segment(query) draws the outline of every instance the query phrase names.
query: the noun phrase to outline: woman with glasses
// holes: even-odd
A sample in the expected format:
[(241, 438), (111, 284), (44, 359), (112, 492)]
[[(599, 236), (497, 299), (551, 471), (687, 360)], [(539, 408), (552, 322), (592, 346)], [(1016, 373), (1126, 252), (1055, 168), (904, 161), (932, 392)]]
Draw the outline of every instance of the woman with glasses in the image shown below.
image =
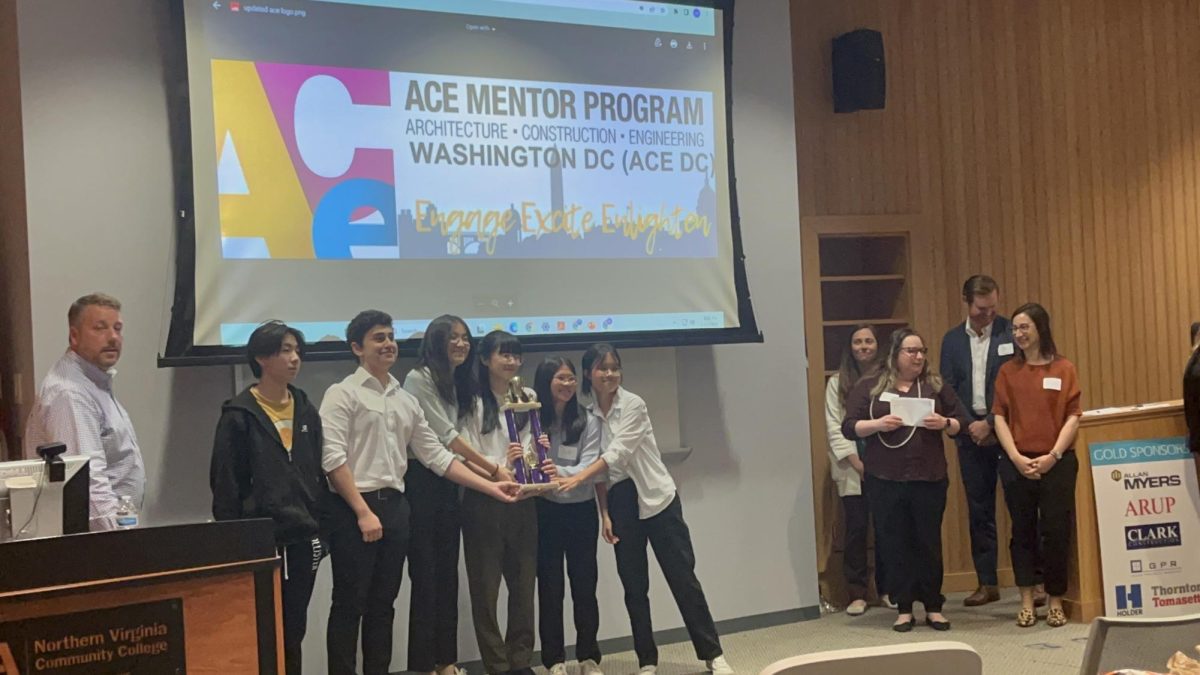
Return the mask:
[(907, 633), (914, 627), (913, 602), (921, 602), (926, 612), (925, 624), (939, 631), (950, 630), (950, 623), (943, 614), (941, 524), (945, 508), (948, 481), (942, 433), (954, 436), (964, 427), (956, 394), (943, 381), (927, 358), (928, 350), (921, 335), (908, 327), (893, 332), (881, 372), (862, 378), (848, 394), (842, 430), (847, 439), (865, 439), (864, 468), (871, 481), (871, 512), (883, 537), (884, 558), (888, 566), (888, 587), (899, 611), (893, 630)]
[(1073, 446), (1082, 413), (1080, 388), (1075, 366), (1057, 352), (1046, 310), (1034, 302), (1018, 308), (1012, 318), (1013, 335), (1020, 352), (1002, 366), (997, 376), (993, 407), (997, 437), (1010, 462), (1002, 462), (999, 468), (1005, 498), (1012, 520), (1011, 554), (1016, 582), (1020, 588), (1022, 605), (1017, 617), (1017, 626), (1027, 627), (1035, 625), (1034, 592), (1039, 562), (1049, 600), (1046, 623), (1053, 628), (1067, 624), (1061, 598), (1067, 590), (1069, 546), (1074, 525), (1073, 508), (1078, 465)]
[[(491, 499), (478, 499), (468, 490), (462, 501), (463, 541), (473, 620), (482, 662), (488, 675), (511, 673), (532, 675), (531, 663), (534, 644), (534, 598), (538, 540), (536, 507), (531, 499), (508, 504)], [(505, 417), (499, 406), (507, 394), (509, 381), (518, 374), (522, 361), (522, 346), (515, 336), (502, 331), (492, 331), (481, 340), (478, 352), (476, 381), (478, 389), (469, 425), (476, 446), (487, 461), (498, 464), (511, 463), (530, 442), (528, 413), (518, 413), (517, 422), (521, 442), (510, 442)], [(506, 585), (508, 596), (507, 629), (501, 633), (497, 617), (497, 605), (501, 579)], [(557, 476), (555, 466), (549, 460), (541, 468), (552, 478)], [(524, 393), (532, 399), (536, 394), (526, 387)]]
[[(410, 505), (409, 576), (412, 583), (408, 643), (408, 670), (433, 675), (457, 675), (458, 584), (460, 515), (458, 487), (415, 461), (410, 461), (405, 479), (406, 495)], [(403, 388), (417, 398), (427, 423), (445, 446), (466, 461), (471, 469), (494, 480), (514, 480), (502, 461), (489, 461), (475, 449), (464, 430), (474, 407), (474, 375), (471, 360), (472, 337), (464, 321), (457, 316), (443, 315), (433, 320), (424, 333), (416, 363), (405, 379)]]
[[(539, 622), (542, 662), (551, 675), (566, 675), (566, 657), (563, 624), (564, 562), (570, 581), (576, 636), (575, 656), (579, 660), (581, 675), (602, 675), (599, 665), (601, 653), (597, 642), (599, 611), (596, 593), (598, 576), (597, 551), (599, 519), (593, 485), (582, 484), (573, 490), (550, 493), (536, 499), (539, 537), (537, 575)], [(567, 358), (552, 356), (544, 360), (535, 373), (534, 388), (542, 407), (539, 412), (542, 428), (550, 439), (549, 458), (562, 477), (575, 476), (599, 459), (600, 444), (588, 440), (600, 433), (598, 421), (584, 410), (577, 400), (577, 376), (574, 364)], [(594, 488), (602, 492), (606, 487), (600, 482)]]
[[(852, 616), (862, 615), (867, 609), (866, 597), (868, 588), (867, 539), (869, 525), (867, 487), (861, 451), (862, 441), (846, 439), (841, 430), (847, 394), (860, 379), (878, 370), (880, 358), (875, 328), (864, 324), (853, 328), (843, 349), (840, 368), (827, 382), (825, 402), (826, 424), (831, 473), (843, 506), (844, 522), (843, 571), (849, 597), (846, 613)], [(876, 590), (885, 606), (890, 604), (885, 585), (881, 546), (877, 532), (875, 551), (875, 574)]]
[(582, 360), (582, 392), (594, 396), (588, 414), (597, 420), (600, 432), (590, 440), (599, 446), (595, 451), (588, 447), (581, 452), (597, 451), (600, 457), (588, 468), (561, 483), (561, 491), (573, 490), (608, 471), (608, 491), (597, 490), (604, 539), (614, 545), (617, 562), (641, 673), (655, 673), (658, 661), (650, 615), (647, 543), (651, 545), (679, 609), (697, 656), (709, 671), (720, 674), (733, 673), (724, 656), (702, 587), (694, 572), (695, 555), (675, 484), (663, 463), (644, 400), (622, 387), (621, 359), (615, 347), (600, 343), (586, 350)]

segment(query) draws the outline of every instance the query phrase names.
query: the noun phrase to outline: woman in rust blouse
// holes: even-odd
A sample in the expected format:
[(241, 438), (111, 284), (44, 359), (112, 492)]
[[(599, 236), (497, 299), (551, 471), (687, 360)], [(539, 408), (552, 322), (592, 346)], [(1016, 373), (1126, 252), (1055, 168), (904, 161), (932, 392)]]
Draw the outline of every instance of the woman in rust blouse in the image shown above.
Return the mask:
[[(926, 613), (925, 623), (938, 631), (949, 630), (950, 623), (941, 612), (944, 598), (941, 592), (943, 573), (941, 550), (941, 522), (945, 508), (948, 480), (942, 433), (955, 436), (964, 426), (957, 396), (943, 381), (927, 358), (928, 350), (922, 337), (909, 327), (893, 332), (882, 372), (860, 380), (848, 395), (842, 431), (847, 438), (865, 440), (864, 467), (872, 482), (871, 510), (883, 539), (884, 559), (888, 561), (888, 584), (899, 613), (893, 629), (899, 632), (910, 632), (915, 624), (913, 602), (922, 602)], [(928, 399), (931, 410), (912, 426), (906, 426), (902, 417), (893, 413), (893, 402), (903, 399)]]
[(1016, 582), (1021, 592), (1022, 607), (1017, 616), (1017, 626), (1028, 627), (1036, 623), (1033, 595), (1037, 569), (1040, 561), (1049, 602), (1047, 625), (1057, 627), (1067, 623), (1061, 600), (1067, 588), (1069, 546), (1074, 525), (1073, 508), (1078, 465), (1073, 445), (1082, 412), (1080, 387), (1074, 365), (1056, 352), (1047, 311), (1035, 302), (1019, 307), (1013, 315), (1013, 336), (1020, 353), (1002, 366), (996, 380), (993, 408), (996, 435), (1009, 460), (1000, 464), (999, 471), (1012, 521), (1011, 555)]

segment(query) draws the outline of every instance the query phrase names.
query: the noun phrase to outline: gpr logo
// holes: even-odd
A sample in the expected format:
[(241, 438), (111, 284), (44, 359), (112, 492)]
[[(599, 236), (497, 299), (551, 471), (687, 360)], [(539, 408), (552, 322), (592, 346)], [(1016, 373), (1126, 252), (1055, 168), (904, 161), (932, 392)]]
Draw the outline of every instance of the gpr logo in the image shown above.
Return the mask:
[(1134, 550), (1174, 546), (1180, 546), (1182, 542), (1179, 522), (1166, 523), (1147, 525), (1125, 526), (1126, 550)]
[(1173, 512), (1173, 508), (1177, 501), (1175, 497), (1167, 496), (1168, 497), (1145, 498), (1133, 500), (1129, 500), (1125, 513), (1125, 517), (1158, 515), (1167, 515)]
[(17, 666), (14, 656), (7, 642), (0, 642), (0, 674), (7, 675), (20, 675), (20, 671)]
[(1115, 589), (1117, 613), (1118, 616), (1125, 616), (1140, 615), (1142, 612), (1142, 593), (1140, 584), (1133, 584), (1129, 585), (1117, 585)]
[(1139, 575), (1147, 573), (1158, 574), (1168, 574), (1181, 572), (1182, 568), (1177, 560), (1171, 559), (1159, 559), (1146, 561), (1139, 559), (1130, 560), (1130, 570), (1131, 574)]

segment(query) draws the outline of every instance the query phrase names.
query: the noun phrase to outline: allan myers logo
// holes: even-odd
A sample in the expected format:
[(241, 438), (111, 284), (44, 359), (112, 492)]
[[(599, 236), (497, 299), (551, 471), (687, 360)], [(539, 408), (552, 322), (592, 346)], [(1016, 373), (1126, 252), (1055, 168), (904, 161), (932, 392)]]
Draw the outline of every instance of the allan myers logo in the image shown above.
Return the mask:
[(1182, 485), (1182, 481), (1179, 475), (1152, 475), (1144, 471), (1136, 473), (1124, 474), (1118, 470), (1113, 470), (1110, 476), (1115, 482), (1124, 480), (1124, 489), (1128, 490), (1149, 489), (1168, 487), (1178, 487)]
[(1167, 515), (1173, 512), (1173, 508), (1177, 501), (1175, 497), (1168, 496), (1166, 497), (1143, 498), (1131, 500), (1127, 503), (1127, 507), (1125, 511), (1125, 517), (1161, 515)]
[(14, 656), (7, 642), (0, 642), (0, 674), (7, 675), (20, 675)]
[(1142, 614), (1142, 595), (1141, 584), (1132, 584), (1128, 585), (1117, 585), (1115, 589), (1117, 613), (1118, 616), (1134, 616)]
[(1164, 547), (1181, 546), (1181, 539), (1180, 526), (1178, 522), (1156, 524), (1125, 526), (1126, 550), (1135, 550)]

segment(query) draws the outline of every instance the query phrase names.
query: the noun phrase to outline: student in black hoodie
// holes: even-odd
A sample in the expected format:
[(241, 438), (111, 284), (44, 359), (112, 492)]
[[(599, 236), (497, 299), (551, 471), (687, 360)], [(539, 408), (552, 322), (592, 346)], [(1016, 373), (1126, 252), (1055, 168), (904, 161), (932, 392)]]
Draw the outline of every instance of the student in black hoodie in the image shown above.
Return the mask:
[(312, 592), (315, 575), (325, 548), (318, 536), (320, 503), (329, 493), (321, 465), (322, 429), (320, 416), (303, 391), (290, 385), (299, 372), (304, 341), (301, 331), (274, 320), (258, 327), (252, 334), (247, 345), (248, 362), (257, 381), (225, 404), (216, 430), (210, 475), (215, 520), (267, 517), (274, 519), (276, 544), (282, 557), (282, 606), (285, 662), (287, 675), (301, 674), (301, 644), (306, 631), (307, 608)]

